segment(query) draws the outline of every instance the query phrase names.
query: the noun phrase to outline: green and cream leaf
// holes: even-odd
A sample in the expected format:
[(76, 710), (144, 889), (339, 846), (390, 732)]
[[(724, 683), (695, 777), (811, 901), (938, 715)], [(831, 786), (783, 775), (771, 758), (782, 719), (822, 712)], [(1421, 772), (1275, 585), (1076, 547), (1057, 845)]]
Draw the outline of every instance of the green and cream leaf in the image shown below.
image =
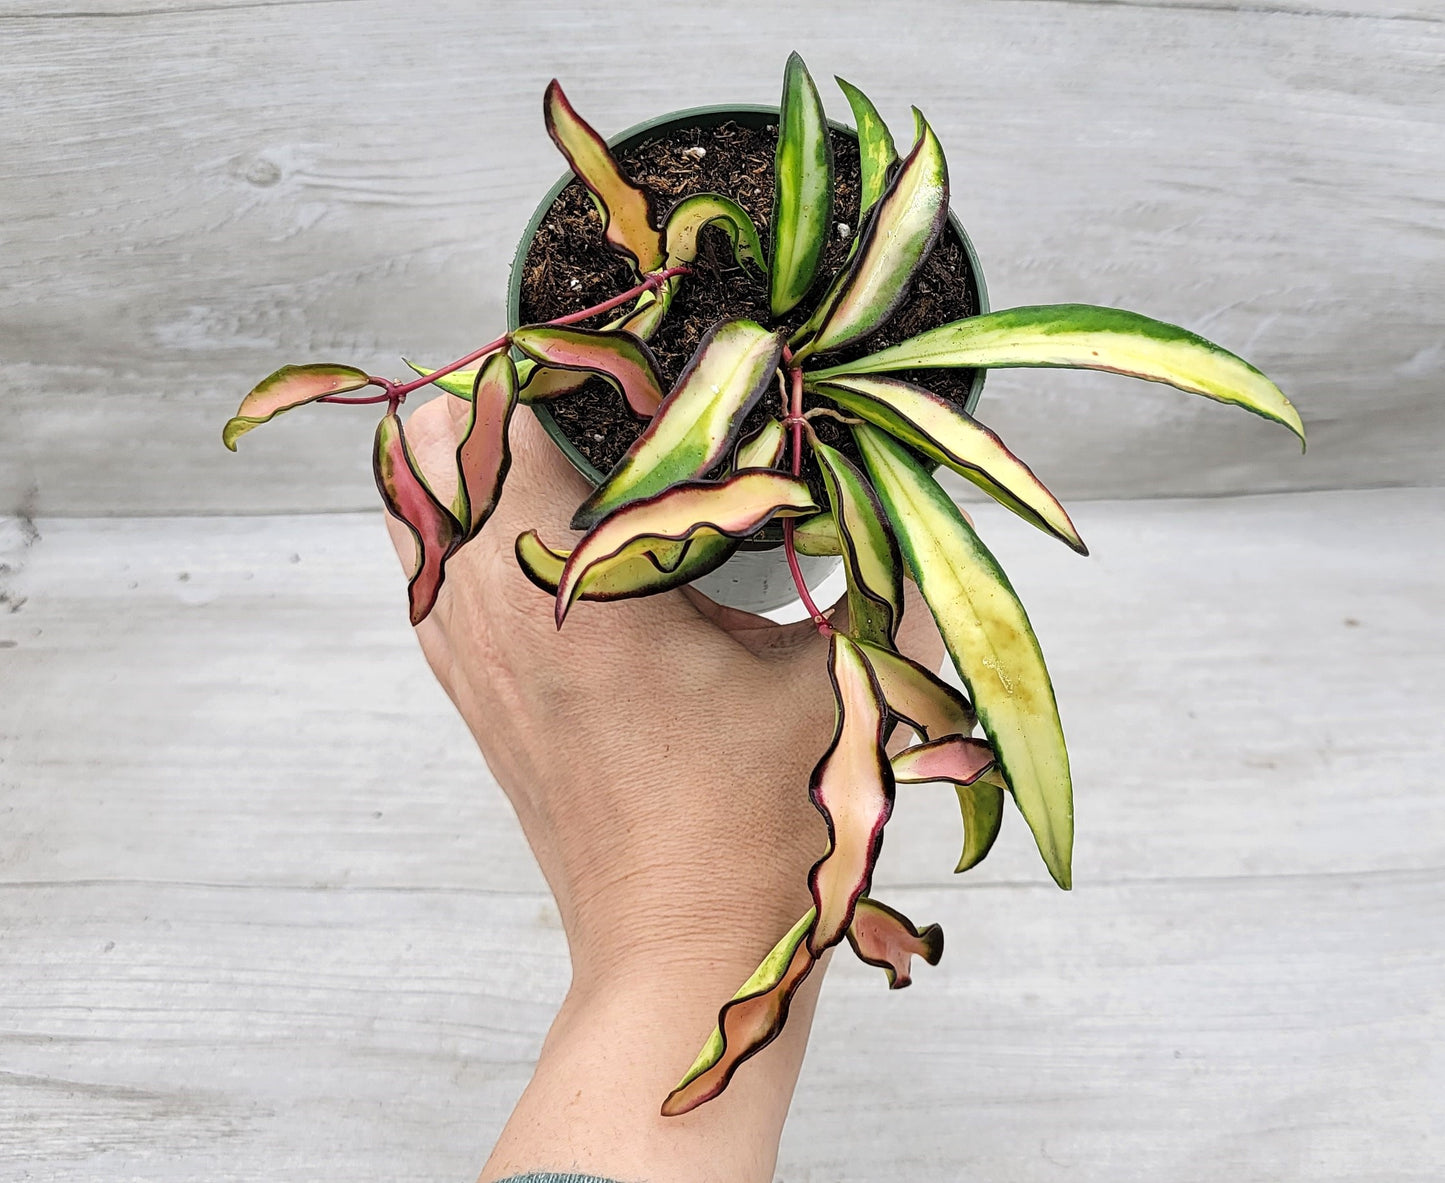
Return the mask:
[(793, 52), (787, 62), (780, 110), (778, 139), (775, 154), (775, 188), (771, 224), (770, 307), (775, 317), (784, 315), (800, 302), (813, 283), (831, 228), (833, 193), (833, 156), (830, 130), (818, 91), (801, 57)]
[(852, 111), (858, 136), (860, 161), (860, 225), (864, 222), (868, 213), (887, 187), (889, 171), (898, 160), (897, 150), (892, 136), (886, 124), (869, 98), (859, 89), (839, 76), (835, 80), (844, 94)]
[(903, 613), (902, 564), (897, 545), (884, 520), (882, 509), (862, 473), (843, 453), (814, 438), (813, 449), (821, 470), (834, 519), (838, 526), (846, 574), (849, 632), (855, 638), (891, 648)]
[(699, 232), (707, 225), (717, 225), (728, 234), (738, 266), (749, 264), (766, 274), (767, 266), (760, 237), (753, 220), (737, 202), (723, 195), (712, 193), (702, 193), (685, 197), (670, 210), (665, 220), (666, 264), (669, 268), (692, 263), (697, 257)]

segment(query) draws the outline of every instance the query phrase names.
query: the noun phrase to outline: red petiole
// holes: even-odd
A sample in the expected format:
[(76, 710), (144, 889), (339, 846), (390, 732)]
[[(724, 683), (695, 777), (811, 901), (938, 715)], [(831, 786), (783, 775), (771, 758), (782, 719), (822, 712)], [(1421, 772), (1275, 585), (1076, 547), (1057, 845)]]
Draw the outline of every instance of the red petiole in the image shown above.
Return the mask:
[[(790, 429), (791, 441), (791, 472), (794, 477), (800, 476), (802, 461), (803, 430), (807, 426), (802, 407), (803, 387), (803, 374), (801, 368), (793, 365), (791, 351), (784, 349), (784, 357), (791, 393), (789, 412), (785, 420)], [(790, 571), (801, 601), (810, 615), (821, 636), (828, 637), (835, 631), (813, 600), (801, 570), (794, 542), (795, 520), (787, 517), (783, 523), (784, 547)]]

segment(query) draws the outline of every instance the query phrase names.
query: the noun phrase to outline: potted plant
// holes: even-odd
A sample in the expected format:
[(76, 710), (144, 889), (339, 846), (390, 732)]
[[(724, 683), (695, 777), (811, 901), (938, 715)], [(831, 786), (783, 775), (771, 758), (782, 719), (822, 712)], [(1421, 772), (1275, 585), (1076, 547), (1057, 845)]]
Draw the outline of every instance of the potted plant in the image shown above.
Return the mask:
[[(827, 825), (828, 844), (808, 875), (813, 904), (719, 1013), (717, 1028), (661, 1110), (679, 1115), (720, 1094), (739, 1065), (778, 1035), (793, 994), (828, 949), (843, 942), (904, 987), (913, 955), (936, 964), (943, 940), (868, 895), (897, 782), (952, 781), (965, 826), (960, 872), (988, 855), (1010, 798), (1026, 822), (1054, 881), (1070, 887), (1073, 820), (1068, 758), (1051, 683), (1027, 615), (994, 557), (931, 473), (946, 466), (1081, 555), (1088, 552), (1063, 507), (1020, 459), (971, 414), (988, 367), (1072, 367), (1116, 371), (1236, 405), (1286, 426), (1303, 440), (1301, 419), (1279, 388), (1250, 364), (1187, 330), (1118, 309), (1062, 304), (989, 312), (971, 246), (948, 212), (948, 171), (941, 144), (918, 111), (906, 154), (862, 92), (840, 80), (858, 131), (830, 126), (813, 79), (796, 53), (788, 60), (779, 110), (690, 111), (627, 134), (614, 150), (578, 116), (555, 81), (545, 93), (546, 126), (576, 177), (547, 196), (518, 248), (508, 332), (459, 359), (403, 383), (338, 364), (286, 366), (255, 387), (223, 430), (227, 447), (256, 425), (307, 402), (382, 405), (373, 463), (382, 500), (416, 540), (409, 596), (414, 624), (436, 604), (450, 558), (486, 525), (509, 467), (507, 427), (518, 403), (527, 402), (594, 488), (573, 517), (582, 540), (567, 550), (529, 530), (515, 540), (516, 561), (553, 602), (558, 628), (577, 599), (607, 600), (649, 595), (701, 580), (752, 547), (790, 573), (796, 594), (828, 645), (837, 727), (807, 790)], [(399, 406), (429, 383), (471, 404), (456, 458), (457, 494), (438, 499), (409, 453)], [(905, 577), (917, 583), (968, 695), (895, 650)], [(841, 561), (847, 583), (843, 609), (832, 617), (816, 605), (802, 566), (809, 557)], [(914, 742), (890, 758), (886, 744), (899, 726)]]

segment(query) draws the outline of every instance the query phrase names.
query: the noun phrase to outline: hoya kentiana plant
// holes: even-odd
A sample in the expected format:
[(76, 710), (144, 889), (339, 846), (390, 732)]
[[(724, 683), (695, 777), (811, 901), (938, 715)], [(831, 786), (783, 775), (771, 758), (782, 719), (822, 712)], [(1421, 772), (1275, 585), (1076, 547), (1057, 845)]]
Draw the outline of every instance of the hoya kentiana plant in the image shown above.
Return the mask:
[[(546, 323), (522, 326), (444, 366), (402, 383), (339, 364), (285, 366), (253, 389), (223, 431), (226, 444), (279, 413), (312, 402), (384, 405), (375, 440), (375, 476), (385, 507), (410, 529), (416, 544), (408, 597), (414, 624), (432, 611), (451, 557), (487, 524), (508, 469), (508, 424), (517, 404), (563, 399), (596, 374), (616, 387), (641, 425), (635, 440), (574, 514), (580, 542), (566, 550), (528, 530), (514, 541), (518, 564), (552, 598), (559, 628), (575, 602), (655, 595), (709, 574), (777, 518), (800, 600), (830, 644), (827, 670), (837, 702), (835, 734), (807, 789), (827, 825), (828, 842), (809, 875), (812, 905), (721, 1010), (714, 1032), (661, 1109), (679, 1115), (720, 1094), (738, 1067), (779, 1034), (793, 994), (827, 950), (845, 940), (897, 988), (909, 983), (912, 956), (936, 964), (943, 944), (937, 925), (922, 929), (868, 893), (897, 785), (947, 781), (956, 787), (965, 833), (957, 872), (976, 866), (991, 850), (1010, 801), (1022, 816), (1054, 881), (1070, 887), (1073, 820), (1070, 766), (1050, 678), (1026, 612), (987, 546), (931, 473), (950, 468), (1030, 524), (1084, 555), (1086, 548), (1063, 506), (1001, 439), (954, 401), (897, 375), (922, 370), (1065, 367), (1115, 371), (1241, 407), (1305, 437), (1296, 409), (1260, 370), (1192, 332), (1129, 311), (1075, 304), (1021, 307), (954, 320), (859, 357), (857, 346), (898, 313), (948, 221), (949, 176), (941, 144), (917, 110), (906, 155), (863, 92), (839, 79), (857, 125), (859, 212), (846, 263), (825, 283), (818, 276), (827, 237), (836, 231), (833, 144), (821, 99), (800, 57), (788, 59), (776, 129), (773, 198), (766, 240), (733, 195), (689, 194), (654, 221), (654, 204), (552, 82), (545, 95), (546, 127), (592, 199), (609, 247), (629, 262), (636, 282), (610, 299)], [(721, 228), (736, 260), (766, 286), (769, 317), (714, 323), (674, 382), (665, 383), (649, 344), (696, 265), (703, 228)], [(411, 457), (398, 409), (410, 393), (432, 383), (471, 406), (456, 458), (456, 494), (444, 503)], [(905, 578), (915, 582), (935, 620), (967, 695), (896, 651)], [(797, 555), (840, 555), (846, 576), (846, 609), (831, 616), (813, 603)], [(820, 418), (846, 427), (848, 450), (820, 439)], [(899, 726), (914, 742), (890, 758), (886, 744)], [(744, 426), (761, 406), (772, 412), (744, 439)]]

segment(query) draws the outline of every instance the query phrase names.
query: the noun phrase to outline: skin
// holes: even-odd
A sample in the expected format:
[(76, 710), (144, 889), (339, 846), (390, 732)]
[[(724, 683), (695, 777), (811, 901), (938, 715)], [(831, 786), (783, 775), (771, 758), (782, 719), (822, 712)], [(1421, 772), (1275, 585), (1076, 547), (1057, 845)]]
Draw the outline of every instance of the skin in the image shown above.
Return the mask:
[[(784, 627), (712, 603), (688, 589), (639, 600), (575, 606), (560, 634), (553, 625), (551, 601), (520, 574), (511, 551), (516, 534), (532, 526), (554, 547), (576, 544), (565, 523), (589, 489), (524, 410), (512, 421), (513, 466), (497, 511), (482, 534), (451, 560), (439, 603), (416, 635), (434, 673), (467, 723), (495, 779), (508, 796), (558, 905), (574, 974), (530, 1081), (482, 1170), (481, 1183), (532, 1170), (571, 1170), (627, 1180), (767, 1183), (805, 1048), (824, 965), (799, 991), (784, 1035), (745, 1065), (722, 1097), (681, 1118), (662, 1118), (657, 1111), (716, 1022), (717, 1011), (810, 903), (806, 872), (826, 847), (825, 830), (806, 793), (809, 773), (831, 739), (834, 710), (826, 669), (827, 645), (810, 623)], [(407, 424), (408, 439), (437, 493), (445, 500), (466, 406), (445, 395), (417, 409)], [(943, 649), (922, 602), (913, 602), (900, 636), (903, 651), (937, 669)], [(389, 532), (405, 562), (413, 545), (406, 531), (388, 517)]]

